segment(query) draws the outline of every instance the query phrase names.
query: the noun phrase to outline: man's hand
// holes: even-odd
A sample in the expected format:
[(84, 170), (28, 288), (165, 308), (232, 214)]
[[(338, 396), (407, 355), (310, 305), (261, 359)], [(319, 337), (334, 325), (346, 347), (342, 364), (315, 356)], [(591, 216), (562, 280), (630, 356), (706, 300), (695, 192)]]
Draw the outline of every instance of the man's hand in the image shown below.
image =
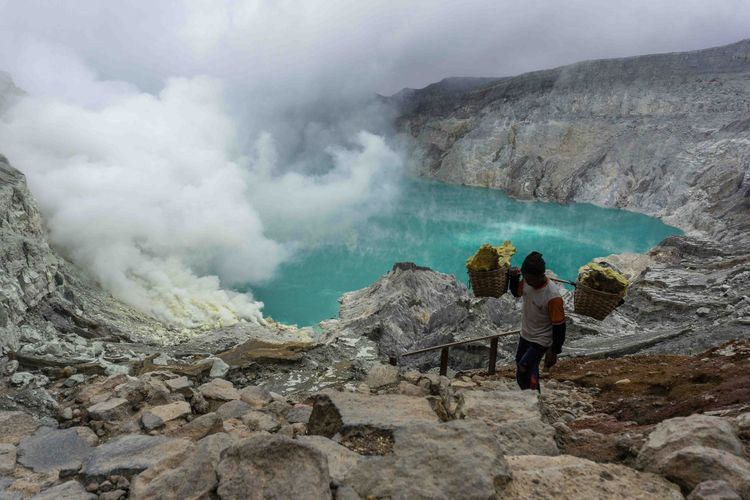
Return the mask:
[(553, 353), (551, 350), (546, 353), (544, 362), (544, 366), (545, 370), (549, 370), (551, 368), (556, 364), (557, 360), (557, 354)]
[(519, 276), (521, 273), (520, 269), (517, 267), (511, 267), (509, 270), (509, 275), (512, 276)]

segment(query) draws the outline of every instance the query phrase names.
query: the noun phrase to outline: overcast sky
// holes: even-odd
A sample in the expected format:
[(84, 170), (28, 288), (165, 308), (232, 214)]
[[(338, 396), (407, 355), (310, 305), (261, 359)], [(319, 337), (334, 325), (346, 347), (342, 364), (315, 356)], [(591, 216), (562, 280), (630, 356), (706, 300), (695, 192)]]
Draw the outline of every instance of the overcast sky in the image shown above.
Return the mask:
[(402, 168), (408, 161), (388, 139), (389, 116), (372, 96), (423, 86), (449, 76), (506, 76), (587, 59), (706, 48), (750, 37), (750, 0), (448, 0), (244, 0), (230, 1), (0, 0), (0, 64), (28, 94), (0, 117), (0, 152), (25, 173), (48, 224), (51, 243), (119, 298), (140, 309), (173, 323), (188, 325), (259, 318), (261, 306), (249, 296), (226, 291), (226, 286), (262, 283), (301, 249), (345, 237), (348, 228), (385, 209), (398, 193)]
[(392, 93), (404, 87), (420, 87), (448, 76), (505, 76), (587, 59), (697, 49), (730, 43), (750, 36), (750, 0), (460, 0), (380, 0), (376, 1), (326, 0), (151, 1), (100, 1), (0, 0), (0, 67), (20, 72), (21, 57), (30, 42), (43, 42), (74, 51), (102, 77), (132, 82), (144, 90), (158, 91), (166, 77), (208, 74), (238, 85), (292, 92), (340, 89)]

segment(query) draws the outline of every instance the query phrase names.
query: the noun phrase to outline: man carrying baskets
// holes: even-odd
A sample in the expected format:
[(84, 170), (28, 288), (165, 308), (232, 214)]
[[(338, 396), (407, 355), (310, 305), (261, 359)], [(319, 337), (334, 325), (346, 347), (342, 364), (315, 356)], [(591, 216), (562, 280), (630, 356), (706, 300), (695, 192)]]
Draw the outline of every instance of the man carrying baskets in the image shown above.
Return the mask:
[(566, 332), (565, 316), (562, 297), (557, 287), (545, 276), (546, 266), (541, 253), (531, 252), (525, 259), (520, 270), (514, 267), (509, 270), (509, 288), (514, 297), (523, 297), (521, 332), (516, 357), (517, 368), (516, 373), (517, 382), (522, 389), (540, 390), (539, 375), (539, 365), (543, 356), (545, 357), (545, 369), (551, 368), (557, 361), (557, 355), (561, 352)]

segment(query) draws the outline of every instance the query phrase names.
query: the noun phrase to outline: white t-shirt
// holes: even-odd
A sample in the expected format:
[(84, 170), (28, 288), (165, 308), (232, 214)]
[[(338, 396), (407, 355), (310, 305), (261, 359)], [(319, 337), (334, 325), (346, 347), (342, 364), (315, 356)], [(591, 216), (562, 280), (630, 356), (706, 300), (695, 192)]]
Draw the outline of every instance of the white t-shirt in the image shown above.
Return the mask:
[(521, 337), (529, 341), (549, 348), (553, 341), (553, 325), (563, 324), (565, 319), (562, 296), (557, 285), (547, 279), (546, 283), (541, 288), (535, 288), (521, 281), (519, 285), (519, 293), (522, 297), (522, 314)]

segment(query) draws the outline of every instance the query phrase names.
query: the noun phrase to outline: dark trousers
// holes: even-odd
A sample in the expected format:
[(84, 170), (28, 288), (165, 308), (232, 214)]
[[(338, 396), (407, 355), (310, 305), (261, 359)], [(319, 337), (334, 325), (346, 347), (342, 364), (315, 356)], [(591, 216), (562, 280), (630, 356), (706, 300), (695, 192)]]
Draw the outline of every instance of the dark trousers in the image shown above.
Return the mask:
[(516, 355), (516, 362), (517, 366), (516, 375), (517, 382), (520, 388), (525, 390), (528, 389), (540, 391), (539, 366), (547, 348), (520, 337)]

